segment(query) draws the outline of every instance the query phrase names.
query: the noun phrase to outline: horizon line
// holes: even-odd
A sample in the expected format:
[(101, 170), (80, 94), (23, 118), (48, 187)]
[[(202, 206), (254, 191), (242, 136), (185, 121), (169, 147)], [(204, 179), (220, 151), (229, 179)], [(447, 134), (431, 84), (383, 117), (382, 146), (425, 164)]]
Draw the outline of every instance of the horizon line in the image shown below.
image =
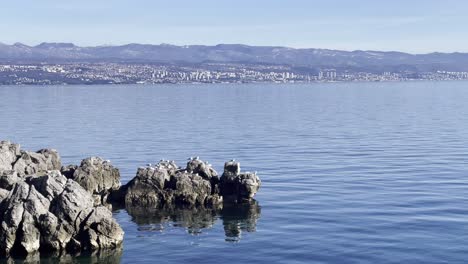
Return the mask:
[(207, 44), (184, 44), (186, 45), (166, 43), (164, 42), (158, 44), (154, 43), (143, 43), (133, 42), (118, 44), (110, 44), (88, 45), (78, 45), (73, 42), (54, 42), (56, 41), (48, 42), (41, 42), (37, 44), (26, 44), (22, 42), (15, 42), (10, 44), (0, 41), (0, 45), (12, 46), (19, 45), (23, 45), (32, 48), (36, 48), (41, 45), (50, 44), (63, 44), (72, 45), (76, 47), (85, 48), (110, 47), (119, 47), (132, 45), (153, 46), (162, 46), (187, 47), (203, 46), (204, 47), (214, 47), (222, 45), (231, 46), (263, 47), (274, 48), (280, 48), (298, 50), (325, 50), (332, 51), (355, 52), (370, 52), (393, 53), (401, 53), (413, 55), (441, 54), (468, 54), (468, 51), (465, 52), (461, 51), (456, 51), (446, 52), (436, 51), (417, 53), (419, 52), (409, 52), (394, 50), (386, 50), (364, 49), (340, 49), (309, 47), (295, 47), (280, 45), (258, 45), (239, 43), (229, 43)]

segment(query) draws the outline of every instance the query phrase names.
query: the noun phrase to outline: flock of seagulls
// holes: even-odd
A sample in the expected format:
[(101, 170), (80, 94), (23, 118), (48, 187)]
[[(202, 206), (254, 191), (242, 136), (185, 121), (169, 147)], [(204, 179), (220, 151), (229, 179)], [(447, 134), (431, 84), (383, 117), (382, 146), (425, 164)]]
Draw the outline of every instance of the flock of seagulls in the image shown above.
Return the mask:
[[(170, 160), (161, 159), (160, 162), (156, 165), (159, 169), (161, 163), (165, 163), (166, 162), (171, 164), (175, 164), (175, 162), (174, 160), (168, 161)], [(191, 157), (188, 159), (189, 161), (200, 160), (199, 156), (195, 156), (197, 157)], [(204, 160), (204, 164), (209, 167), (213, 166)], [(151, 167), (154, 165), (151, 163), (146, 164), (147, 167)], [(230, 162), (234, 162), (236, 161), (235, 159), (231, 159)], [(252, 173), (255, 175), (257, 175), (257, 171), (256, 171)], [(111, 162), (108, 160), (106, 160), (106, 162)]]

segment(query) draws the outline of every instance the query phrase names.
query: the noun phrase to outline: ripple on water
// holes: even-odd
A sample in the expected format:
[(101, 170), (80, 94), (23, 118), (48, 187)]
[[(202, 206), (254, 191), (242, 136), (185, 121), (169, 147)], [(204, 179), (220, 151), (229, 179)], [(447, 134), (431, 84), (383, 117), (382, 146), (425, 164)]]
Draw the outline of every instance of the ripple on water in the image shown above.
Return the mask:
[(65, 164), (78, 162), (84, 157), (98, 155), (110, 160), (120, 168), (124, 184), (134, 176), (139, 165), (155, 162), (163, 158), (176, 160), (182, 166), (190, 156), (199, 156), (211, 162), (219, 172), (225, 161), (234, 158), (240, 160), (243, 170), (258, 171), (264, 184), (256, 197), (257, 205), (227, 209), (223, 211), (172, 209), (139, 212), (121, 209), (113, 213), (126, 232), (123, 251), (97, 256), (83, 256), (77, 259), (81, 263), (107, 261), (114, 263), (170, 262), (293, 263), (464, 263), (468, 257), (468, 209), (467, 152), (468, 138), (468, 95), (467, 82), (374, 83), (281, 85), (200, 85), (108, 86), (0, 87), (0, 98), (9, 98), (0, 104), (0, 138), (22, 143), (24, 149), (57, 148)]

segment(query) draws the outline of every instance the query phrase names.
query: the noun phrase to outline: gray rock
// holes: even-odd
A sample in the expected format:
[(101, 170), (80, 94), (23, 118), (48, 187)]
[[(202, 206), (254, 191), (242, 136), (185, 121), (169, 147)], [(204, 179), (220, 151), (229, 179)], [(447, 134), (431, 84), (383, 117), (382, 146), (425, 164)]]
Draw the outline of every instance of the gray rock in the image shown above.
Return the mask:
[(50, 201), (51, 201), (63, 192), (65, 184), (67, 183), (67, 178), (62, 175), (57, 169), (53, 171), (49, 171), (46, 175), (40, 176), (35, 175), (29, 176), (25, 179), (28, 184), (32, 185), (44, 196)]
[(220, 180), (220, 190), (223, 197), (226, 201), (239, 202), (253, 198), (256, 193), (259, 189), (261, 184), (260, 178), (254, 173), (240, 173), (240, 163), (235, 161), (225, 162), (224, 172)]
[(11, 190), (16, 183), (20, 180), (21, 180), (18, 176), (17, 172), (12, 170), (6, 170), (4, 171), (0, 171), (0, 188), (2, 189)]
[(114, 219), (113, 221), (112, 213), (105, 206), (100, 206), (95, 208), (82, 224), (83, 226), (83, 238), (81, 242), (85, 250), (93, 250), (109, 248), (116, 248), (120, 245), (124, 235), (123, 231)]
[(30, 253), (38, 250), (40, 245), (40, 232), (35, 224), (35, 218), (48, 213), (50, 202), (32, 187), (23, 181), (17, 183), (11, 191), (10, 195), (3, 201), (0, 210), (0, 215), (2, 220), (0, 228), (0, 252), (6, 256), (13, 250), (22, 253)]
[(196, 173), (205, 179), (210, 180), (214, 177), (218, 178), (218, 173), (206, 162), (203, 161), (199, 159), (192, 159), (194, 160), (190, 160), (187, 164), (186, 170), (191, 173), (195, 174)]
[(21, 151), (21, 155), (18, 159), (13, 166), (13, 170), (17, 172), (20, 177), (33, 174), (44, 173), (50, 170), (60, 170), (61, 166), (61, 160), (59, 155), (56, 150), (48, 149), (44, 149), (36, 152)]
[[(69, 166), (62, 168), (62, 172), (70, 178), (79, 183), (84, 188), (93, 195), (96, 205), (102, 204), (106, 204), (110, 193), (120, 188), (120, 173), (117, 168), (113, 167), (111, 163), (98, 157), (90, 157), (82, 161), (80, 166), (76, 168), (72, 166)], [(70, 177), (72, 171), (74, 172)]]
[(167, 194), (164, 190), (166, 182), (170, 181), (170, 172), (167, 168), (155, 166), (157, 167), (140, 167), (137, 171), (136, 177), (129, 182), (125, 187), (126, 192), (125, 197), (125, 203), (134, 206), (143, 206), (147, 207), (156, 206), (165, 202), (167, 198)]
[(101, 206), (95, 207), (93, 196), (73, 180), (67, 179), (58, 171), (50, 171), (45, 176), (33, 175), (17, 182), (9, 193), (0, 204), (0, 253), (5, 256), (13, 252), (23, 254), (36, 253), (39, 249), (47, 251), (76, 251), (115, 248), (123, 241), (123, 231), (112, 217), (112, 213), (105, 207)]
[(7, 141), (0, 141), (0, 172), (4, 171), (5, 170), (11, 170), (13, 169), (13, 165), (14, 163), (20, 155), (20, 145), (16, 144), (12, 144), (11, 142)]
[(178, 172), (171, 180), (172, 184), (170, 185), (175, 186), (173, 190), (169, 191), (168, 202), (172, 202), (171, 199), (175, 204), (192, 206), (193, 205), (204, 205), (206, 200), (211, 194), (211, 183), (207, 180), (196, 174), (192, 174), (187, 172)]
[(78, 168), (78, 166), (76, 165), (68, 165), (66, 166), (62, 166), (61, 170), (60, 170), (63, 175), (67, 178), (72, 179), (75, 172)]
[[(213, 182), (217, 182), (217, 173), (202, 161), (198, 160), (193, 160), (188, 163), (187, 169), (179, 169), (174, 162), (162, 161), (154, 166), (142, 167), (138, 169), (136, 177), (129, 182), (125, 187), (125, 204), (130, 206), (157, 207), (167, 204), (175, 204), (188, 206), (205, 205), (212, 205), (220, 203), (223, 199), (214, 191)], [(202, 173), (202, 177), (199, 173)]]
[(1, 189), (0, 187), (0, 203), (8, 196), (10, 191), (9, 191), (5, 189)]

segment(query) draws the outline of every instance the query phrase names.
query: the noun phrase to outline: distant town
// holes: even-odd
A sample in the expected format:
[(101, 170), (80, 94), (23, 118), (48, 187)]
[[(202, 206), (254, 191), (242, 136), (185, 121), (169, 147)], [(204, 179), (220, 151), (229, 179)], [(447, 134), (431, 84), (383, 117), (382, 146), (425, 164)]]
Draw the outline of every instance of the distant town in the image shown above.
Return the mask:
[(185, 83), (287, 83), (322, 82), (352, 82), (356, 81), (367, 82), (390, 81), (433, 80), (439, 81), (446, 80), (468, 80), (468, 72), (456, 72), (437, 70), (433, 72), (413, 72), (409, 71), (376, 73), (341, 70), (331, 68), (317, 69), (298, 69), (289, 66), (262, 64), (218, 63), (189, 64), (185, 65), (161, 64), (115, 63), (80, 63), (42, 64), (0, 64), (0, 85), (45, 85), (68, 84), (161, 84), (166, 83), (170, 84)]

